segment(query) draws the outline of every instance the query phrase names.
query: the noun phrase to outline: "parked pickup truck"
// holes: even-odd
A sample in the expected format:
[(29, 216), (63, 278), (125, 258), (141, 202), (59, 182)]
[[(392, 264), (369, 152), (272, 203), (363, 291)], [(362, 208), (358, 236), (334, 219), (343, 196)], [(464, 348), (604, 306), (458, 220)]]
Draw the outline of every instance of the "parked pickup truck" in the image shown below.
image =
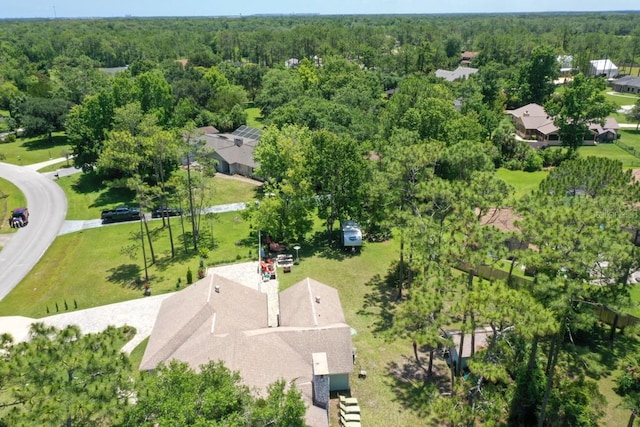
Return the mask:
[(182, 209), (178, 207), (157, 207), (159, 208), (155, 208), (152, 212), (152, 218), (158, 218), (172, 216), (178, 216), (182, 215)]
[(130, 208), (127, 206), (122, 206), (115, 209), (102, 211), (101, 215), (101, 219), (105, 222), (116, 222), (123, 221), (140, 220), (140, 211), (134, 208)]

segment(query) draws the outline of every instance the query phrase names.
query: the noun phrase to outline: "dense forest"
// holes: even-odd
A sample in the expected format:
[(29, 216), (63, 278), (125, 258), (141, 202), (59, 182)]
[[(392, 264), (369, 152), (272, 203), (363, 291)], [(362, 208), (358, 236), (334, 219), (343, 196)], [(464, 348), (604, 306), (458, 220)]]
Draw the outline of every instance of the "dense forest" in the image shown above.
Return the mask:
[[(597, 360), (588, 337), (604, 334), (593, 306), (622, 311), (633, 304), (629, 277), (640, 265), (628, 231), (640, 223), (637, 186), (618, 161), (577, 155), (588, 123), (602, 121), (616, 109), (603, 95), (607, 82), (602, 77), (586, 75), (589, 60), (609, 58), (632, 73), (640, 60), (640, 13), (548, 14), (197, 18), (4, 21), (0, 29), (0, 109), (8, 112), (1, 125), (8, 130), (21, 128), (27, 137), (64, 132), (73, 149), (75, 165), (113, 185), (134, 190), (142, 206), (152, 198), (168, 201), (192, 195), (192, 185), (176, 178), (181, 157), (193, 155), (206, 166), (205, 150), (190, 138), (198, 127), (213, 126), (225, 133), (247, 123), (247, 108), (258, 109), (265, 128), (254, 154), (267, 197), (244, 213), (256, 227), (280, 240), (303, 241), (319, 218), (326, 231), (326, 242), (333, 242), (335, 223), (348, 217), (359, 220), (371, 241), (400, 240), (390, 332), (411, 344), (419, 365), (418, 348), (431, 355), (425, 374), (430, 379), (434, 352), (452, 344), (442, 330), (454, 328), (471, 335), (479, 327), (491, 328), (492, 338), (464, 369), (461, 363), (453, 367), (451, 396), (442, 399), (435, 386), (424, 388), (425, 398), (433, 401), (430, 415), (454, 425), (599, 425), (605, 404), (594, 380), (607, 366)], [(565, 148), (538, 150), (517, 138), (504, 110), (538, 102), (556, 116)], [(554, 167), (537, 190), (516, 201), (511, 187), (494, 174), (497, 168), (531, 171)], [(451, 82), (435, 77), (434, 70), (458, 68), (463, 51), (478, 52), (471, 65), (480, 71), (464, 80)], [(640, 379), (627, 369), (619, 381), (633, 419), (640, 409)], [(518, 215), (518, 227), (508, 231), (486, 225), (486, 218), (507, 207)], [(572, 81), (558, 89), (552, 82), (560, 75), (559, 54), (574, 57)], [(505, 278), (480, 280), (480, 269), (507, 263)], [(515, 280), (519, 268), (530, 274), (528, 280)], [(636, 358), (628, 362), (629, 370), (640, 363)]]

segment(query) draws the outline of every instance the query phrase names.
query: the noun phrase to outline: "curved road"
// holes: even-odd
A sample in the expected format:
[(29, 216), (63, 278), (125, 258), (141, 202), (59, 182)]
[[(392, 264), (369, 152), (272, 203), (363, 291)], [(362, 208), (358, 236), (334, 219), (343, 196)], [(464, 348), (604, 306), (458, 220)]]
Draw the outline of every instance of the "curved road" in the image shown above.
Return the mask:
[[(30, 213), (29, 224), (17, 232), (0, 251), (0, 300), (4, 298), (29, 272), (45, 252), (57, 235), (65, 219), (67, 210), (67, 201), (64, 193), (60, 187), (48, 177), (35, 171), (33, 165), (29, 167), (22, 167), (0, 162), (0, 177), (13, 183), (24, 193)], [(8, 205), (9, 209), (17, 208)]]

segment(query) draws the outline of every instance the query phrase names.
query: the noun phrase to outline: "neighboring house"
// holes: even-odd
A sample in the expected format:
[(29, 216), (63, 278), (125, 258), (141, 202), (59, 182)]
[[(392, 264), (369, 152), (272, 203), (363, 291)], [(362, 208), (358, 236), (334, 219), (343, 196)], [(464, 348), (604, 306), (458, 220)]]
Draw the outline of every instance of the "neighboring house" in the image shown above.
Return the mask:
[[(554, 119), (547, 114), (542, 106), (532, 103), (514, 110), (507, 110), (506, 113), (511, 115), (518, 136), (525, 140), (529, 140), (531, 146), (535, 148), (542, 148), (548, 146), (558, 146), (562, 144), (559, 134), (559, 129), (554, 123)], [(612, 142), (619, 138), (618, 130), (619, 126), (616, 120), (612, 118), (606, 118), (604, 125), (597, 123), (591, 123), (589, 126), (589, 134), (584, 136), (583, 145), (594, 145), (600, 142)]]
[[(328, 427), (329, 391), (345, 391), (350, 389), (349, 377), (353, 369), (353, 351), (350, 327), (346, 322), (337, 290), (308, 278), (281, 292), (277, 303), (265, 293), (212, 274), (163, 301), (140, 366), (140, 370), (152, 370), (160, 363), (167, 363), (173, 359), (184, 361), (195, 369), (211, 361), (222, 361), (230, 370), (239, 372), (244, 383), (262, 395), (266, 394), (267, 386), (280, 379), (293, 383), (302, 394), (307, 407), (306, 422), (309, 426)], [(279, 327), (268, 327), (269, 303), (279, 305)]]
[(614, 91), (618, 92), (627, 93), (640, 94), (640, 77), (624, 76), (624, 77), (617, 79), (613, 84)]
[(467, 67), (462, 67), (460, 66), (453, 71), (451, 71), (440, 69), (436, 70), (435, 74), (437, 78), (438, 77), (443, 78), (448, 81), (451, 82), (458, 80), (463, 80), (467, 79), (471, 75), (477, 73), (479, 70), (475, 68)]
[(449, 354), (445, 358), (447, 362), (453, 369), (458, 363), (462, 363), (461, 370), (467, 368), (468, 360), (471, 358), (472, 354), (487, 347), (492, 334), (492, 330), (490, 326), (485, 328), (480, 328), (475, 330), (474, 343), (475, 348), (472, 353), (472, 334), (468, 333), (464, 335), (464, 340), (461, 358), (459, 353), (461, 338), (462, 340), (462, 332), (457, 330), (446, 331), (447, 335), (452, 339), (453, 344), (449, 349)]
[(237, 174), (253, 178), (257, 178), (254, 173), (255, 169), (258, 165), (255, 161), (253, 156), (255, 148), (259, 142), (261, 130), (245, 126), (241, 126), (231, 134), (218, 133), (218, 129), (211, 127), (199, 128), (197, 131), (198, 135), (197, 140), (202, 141), (206, 147), (213, 150), (213, 157), (217, 160), (216, 169), (219, 172), (231, 175)]
[(602, 59), (600, 60), (591, 60), (590, 63), (589, 75), (599, 76), (603, 76), (609, 78), (613, 78), (617, 77), (619, 72), (618, 68), (611, 60), (607, 59)]
[(463, 51), (461, 54), (460, 63), (461, 65), (466, 66), (470, 65), (473, 61), (475, 57), (476, 57), (480, 54), (478, 52), (468, 51)]
[(291, 58), (285, 61), (285, 67), (288, 68), (297, 68), (300, 62), (299, 59), (295, 58)]
[(553, 120), (548, 116), (543, 107), (534, 103), (529, 104), (514, 110), (507, 110), (506, 112), (512, 116), (512, 120), (515, 126), (517, 135), (526, 140), (537, 140), (537, 129)]
[(103, 68), (99, 68), (99, 70), (109, 75), (113, 76), (121, 72), (128, 70), (129, 66), (125, 65), (126, 66), (119, 67)]
[(557, 62), (558, 62), (560, 66), (560, 72), (561, 76), (566, 76), (564, 77), (571, 75), (571, 74), (573, 70), (573, 56), (569, 55), (561, 55), (557, 56)]

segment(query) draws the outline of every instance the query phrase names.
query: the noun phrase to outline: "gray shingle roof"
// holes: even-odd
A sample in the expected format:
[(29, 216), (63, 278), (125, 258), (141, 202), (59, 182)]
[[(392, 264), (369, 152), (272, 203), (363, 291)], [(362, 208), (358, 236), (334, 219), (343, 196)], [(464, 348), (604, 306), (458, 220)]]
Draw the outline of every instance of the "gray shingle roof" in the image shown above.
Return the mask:
[(162, 305), (139, 369), (146, 370), (154, 369), (160, 362), (167, 363), (173, 359), (185, 361), (195, 369), (211, 360), (222, 360), (229, 369), (240, 372), (244, 383), (264, 393), (268, 385), (282, 378), (295, 382), (308, 403), (312, 401), (312, 353), (326, 352), (329, 374), (350, 374), (353, 370), (351, 329), (346, 323), (337, 290), (308, 278), (280, 293), (281, 327), (271, 328), (267, 327), (267, 305), (266, 294), (213, 274), (165, 299)]

